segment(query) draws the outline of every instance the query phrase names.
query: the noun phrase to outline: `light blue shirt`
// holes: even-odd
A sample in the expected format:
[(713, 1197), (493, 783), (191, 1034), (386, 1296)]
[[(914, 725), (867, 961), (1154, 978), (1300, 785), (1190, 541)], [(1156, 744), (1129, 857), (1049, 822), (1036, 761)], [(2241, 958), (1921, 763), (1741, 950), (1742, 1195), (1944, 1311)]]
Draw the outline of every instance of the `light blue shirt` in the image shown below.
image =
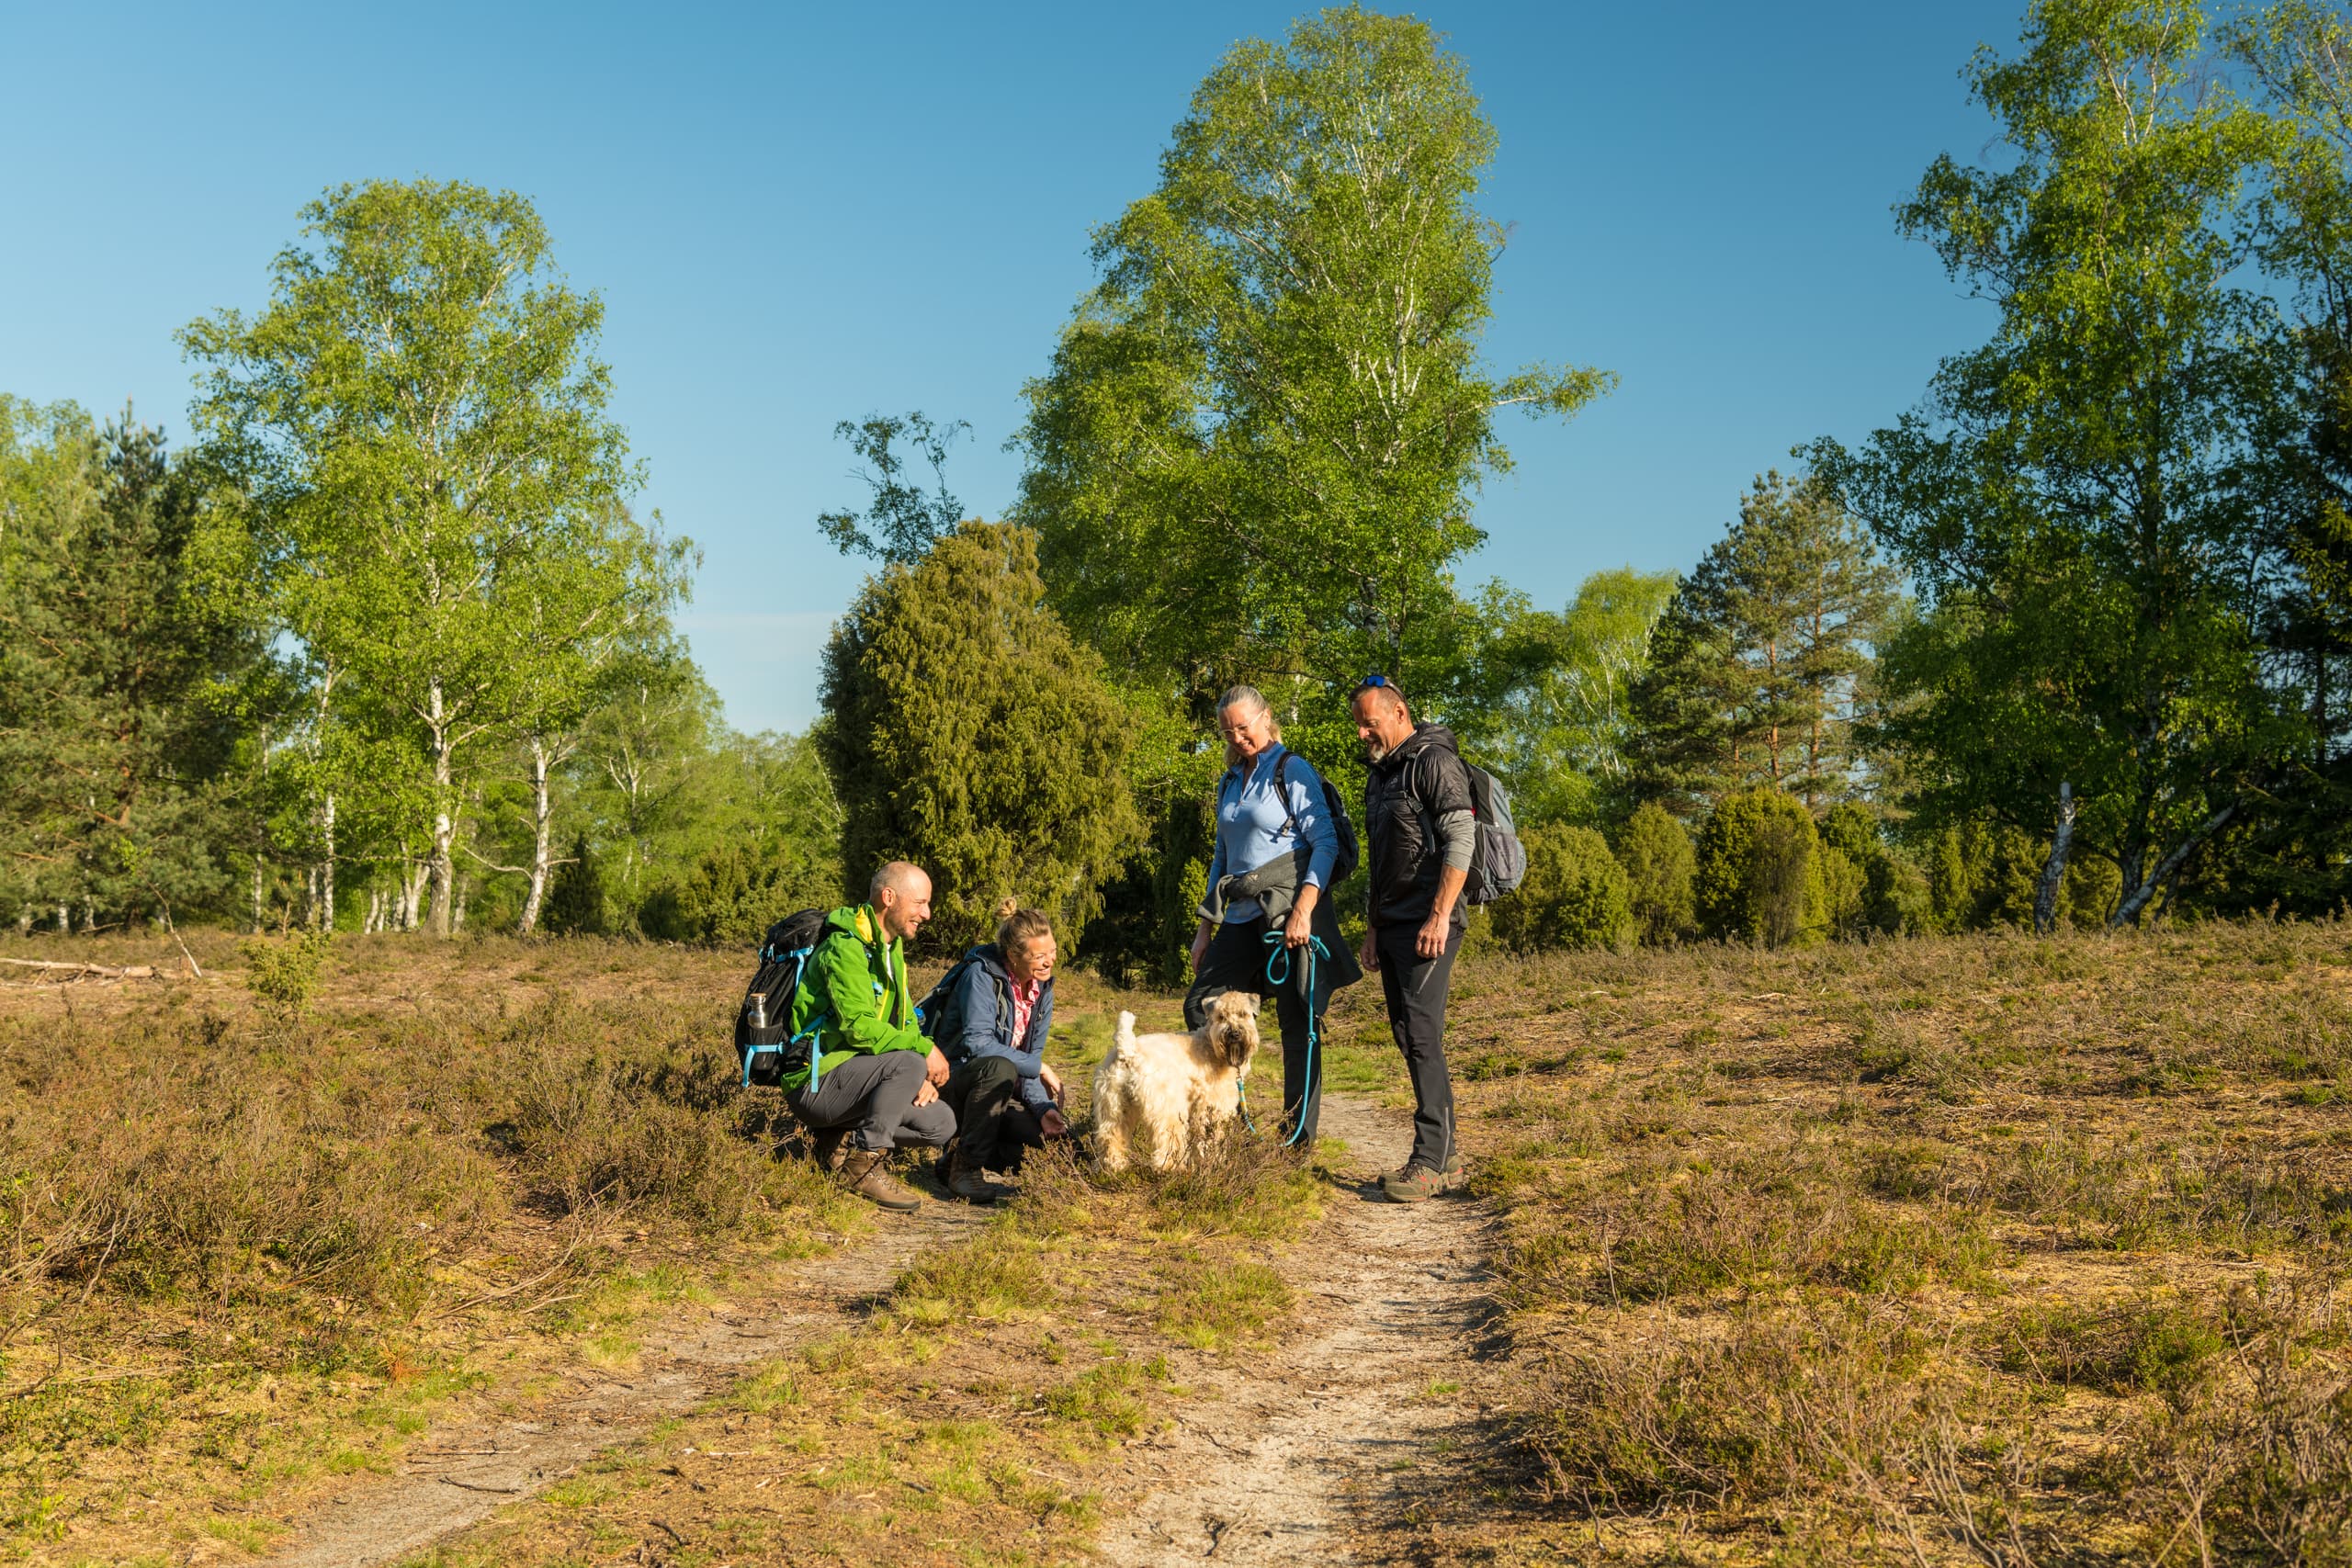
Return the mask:
[[(1327, 812), (1320, 778), (1306, 758), (1290, 754), (1277, 742), (1259, 757), (1245, 777), (1241, 766), (1229, 767), (1219, 784), (1216, 849), (1208, 874), (1211, 888), (1225, 875), (1246, 873), (1294, 850), (1302, 839), (1310, 846), (1310, 860), (1302, 882), (1325, 889), (1339, 851), (1338, 829)], [(1257, 899), (1237, 899), (1225, 908), (1226, 924), (1256, 919), (1262, 911)], [(1287, 788), (1287, 803), (1277, 789), (1278, 773)], [(1281, 761), (1285, 755), (1292, 757), (1285, 768)]]

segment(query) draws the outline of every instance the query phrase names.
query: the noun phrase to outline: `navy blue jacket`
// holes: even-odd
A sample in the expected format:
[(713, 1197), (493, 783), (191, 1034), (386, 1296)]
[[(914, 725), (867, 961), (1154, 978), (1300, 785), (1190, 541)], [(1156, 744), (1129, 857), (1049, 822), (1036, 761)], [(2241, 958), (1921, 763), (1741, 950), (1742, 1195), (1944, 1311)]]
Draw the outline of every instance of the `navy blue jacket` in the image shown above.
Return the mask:
[(1011, 981), (1001, 947), (991, 942), (972, 948), (958, 987), (961, 1020), (960, 1039), (948, 1049), (959, 1064), (982, 1056), (1002, 1056), (1012, 1061), (1020, 1073), (1023, 1097), (1032, 1108), (1041, 1109), (1053, 1103), (1039, 1078), (1053, 1006), (1053, 981), (1049, 978), (1041, 987), (1024, 1037), (1017, 1043), (1012, 1039)]

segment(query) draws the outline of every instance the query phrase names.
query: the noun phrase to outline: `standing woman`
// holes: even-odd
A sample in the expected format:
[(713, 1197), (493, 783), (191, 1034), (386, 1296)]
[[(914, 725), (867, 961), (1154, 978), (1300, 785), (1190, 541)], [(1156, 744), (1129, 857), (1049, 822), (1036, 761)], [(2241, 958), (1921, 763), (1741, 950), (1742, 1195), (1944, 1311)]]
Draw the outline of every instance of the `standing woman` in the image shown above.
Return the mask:
[(1230, 989), (1275, 998), (1283, 1064), (1282, 1136), (1285, 1143), (1312, 1147), (1317, 1118), (1323, 1053), (1315, 1036), (1331, 992), (1363, 977), (1356, 956), (1341, 939), (1328, 891), (1340, 847), (1338, 828), (1327, 807), (1322, 782), (1309, 761), (1283, 747), (1277, 724), (1264, 697), (1251, 686), (1237, 685), (1222, 695), (1216, 712), (1228, 765), (1217, 790), (1216, 846), (1191, 956), (1196, 977), (1184, 1004), (1188, 1027), (1199, 1029), (1216, 998)]

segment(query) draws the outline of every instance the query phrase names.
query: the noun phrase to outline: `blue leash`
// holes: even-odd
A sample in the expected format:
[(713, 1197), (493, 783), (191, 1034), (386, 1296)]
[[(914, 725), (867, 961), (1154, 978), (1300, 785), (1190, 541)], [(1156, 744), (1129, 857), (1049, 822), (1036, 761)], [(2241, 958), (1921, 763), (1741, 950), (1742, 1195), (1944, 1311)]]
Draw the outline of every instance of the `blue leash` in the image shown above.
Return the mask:
[[(1318, 1022), (1314, 1003), (1315, 984), (1318, 957), (1328, 960), (1329, 953), (1320, 938), (1311, 935), (1303, 951), (1307, 1028), (1306, 1084), (1292, 1134), (1283, 1142), (1284, 1148), (1298, 1145), (1306, 1129), (1311, 1106), (1319, 1102), (1319, 1080), (1317, 1077)], [(1269, 931), (1263, 940), (1271, 949), (1265, 969), (1267, 983), (1277, 989), (1288, 984), (1291, 975), (1291, 952), (1279, 931)], [(1245, 1094), (1241, 1109), (1246, 1125), (1253, 1134), (1255, 1130), (1249, 1118)], [(1279, 962), (1281, 974), (1275, 973)]]

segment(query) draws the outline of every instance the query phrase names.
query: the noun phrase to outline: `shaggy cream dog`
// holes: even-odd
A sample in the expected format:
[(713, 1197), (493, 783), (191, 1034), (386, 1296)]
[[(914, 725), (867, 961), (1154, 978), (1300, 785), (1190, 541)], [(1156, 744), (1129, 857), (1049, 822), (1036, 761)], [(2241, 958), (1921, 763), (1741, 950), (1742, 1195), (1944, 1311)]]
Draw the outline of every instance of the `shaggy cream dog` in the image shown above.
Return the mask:
[(1112, 1049), (1095, 1071), (1092, 1100), (1099, 1157), (1106, 1170), (1124, 1170), (1137, 1151), (1154, 1170), (1166, 1170), (1219, 1131), (1238, 1111), (1241, 1083), (1258, 1043), (1258, 997), (1236, 990), (1217, 997), (1203, 1027), (1192, 1032), (1135, 1033), (1133, 1013), (1121, 1012)]

